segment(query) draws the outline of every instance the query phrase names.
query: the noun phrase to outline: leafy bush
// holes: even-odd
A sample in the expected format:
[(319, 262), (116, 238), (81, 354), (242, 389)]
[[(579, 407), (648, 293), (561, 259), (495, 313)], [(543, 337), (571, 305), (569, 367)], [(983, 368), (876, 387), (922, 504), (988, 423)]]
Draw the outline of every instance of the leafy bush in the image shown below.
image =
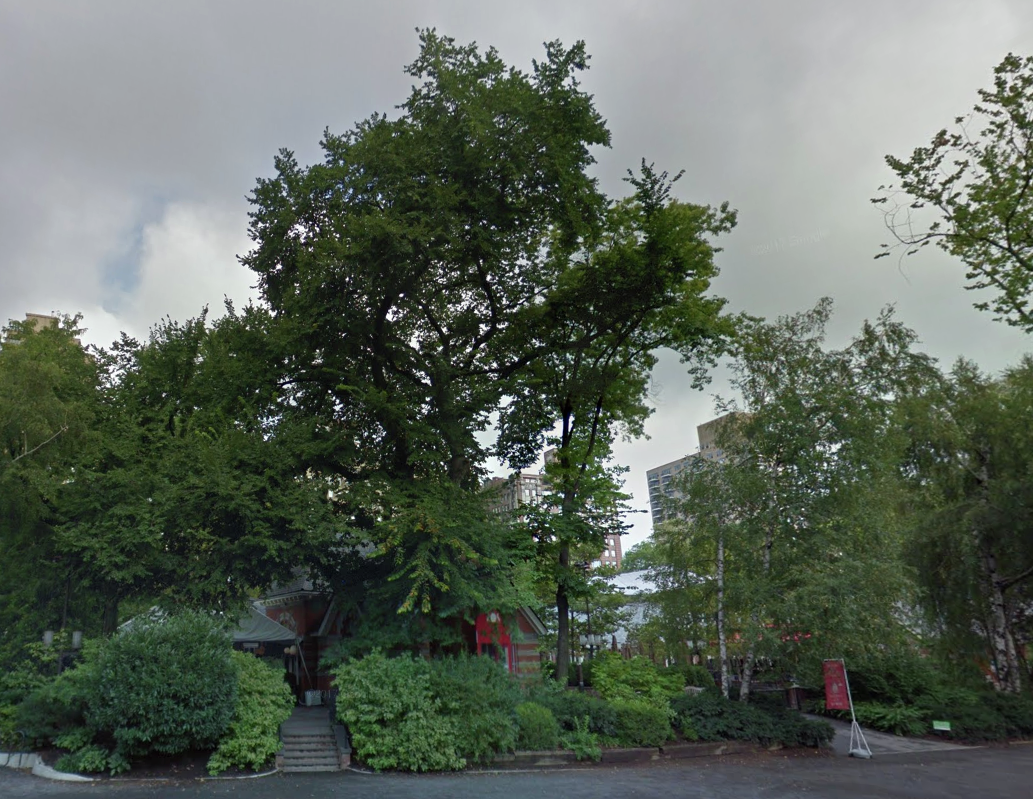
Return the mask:
[(899, 704), (910, 704), (933, 689), (940, 681), (931, 661), (915, 652), (907, 649), (897, 649), (868, 655), (849, 663), (849, 677), (852, 696), (855, 702), (868, 701), (891, 705)]
[(269, 761), (280, 747), (279, 726), (292, 714), (294, 698), (290, 688), (283, 680), (282, 669), (274, 668), (248, 653), (233, 651), (231, 657), (238, 673), (236, 707), (228, 730), (208, 762), (208, 771), (214, 775), (232, 767), (257, 770)]
[(574, 720), (573, 729), (561, 736), (561, 746), (572, 751), (578, 761), (589, 759), (598, 762), (602, 754), (597, 735), (590, 730), (588, 717)]
[(587, 719), (589, 731), (602, 737), (616, 739), (618, 732), (617, 714), (612, 705), (604, 700), (577, 690), (564, 690), (540, 693), (534, 697), (536, 701), (550, 709), (563, 729), (569, 732), (575, 731), (577, 724), (580, 720)]
[(788, 746), (822, 746), (829, 743), (835, 734), (830, 724), (823, 721), (811, 721), (790, 710), (773, 711), (726, 699), (715, 691), (692, 696), (680, 696), (671, 701), (671, 706), (675, 716), (675, 724), (684, 737), (706, 741), (738, 740), (755, 742), (766, 746), (777, 744)]
[(102, 746), (91, 744), (78, 749), (74, 753), (67, 754), (58, 759), (55, 766), (58, 771), (73, 773), (96, 773), (108, 770), (110, 753), (108, 749)]
[(597, 657), (593, 667), (593, 685), (602, 697), (609, 700), (642, 700), (666, 710), (671, 696), (681, 693), (685, 685), (684, 678), (680, 672), (661, 673), (651, 661), (641, 656), (625, 659), (617, 653), (604, 652)]
[(336, 683), (340, 688), (337, 704), (339, 718), (348, 725), (357, 756), (371, 768), (419, 771), (462, 769), (468, 759), (484, 759), (515, 744), (517, 731), (513, 708), (519, 696), (518, 690), (500, 666), (489, 659), (468, 657), (429, 662), (406, 655), (391, 659), (376, 651), (361, 660), (349, 660), (336, 669)]
[(613, 708), (616, 713), (618, 730), (616, 738), (619, 745), (624, 746), (659, 747), (673, 737), (668, 711), (657, 707), (649, 702), (637, 698), (637, 700), (619, 700), (612, 703)]
[(854, 707), (855, 715), (859, 723), (863, 726), (901, 736), (916, 736), (925, 733), (930, 728), (925, 716), (921, 709), (898, 702), (892, 705), (869, 702), (855, 702)]
[(551, 710), (540, 704), (533, 702), (525, 702), (516, 706), (516, 711), (518, 730), (517, 747), (522, 750), (553, 750), (559, 746), (560, 732), (560, 726)]
[(113, 740), (120, 755), (131, 757), (153, 752), (175, 754), (194, 749), (213, 749), (228, 727), (236, 706), (236, 672), (231, 659), (228, 637), (216, 621), (206, 615), (190, 612), (152, 620), (138, 619), (131, 628), (113, 637), (98, 652), (86, 702), (86, 723), (99, 733)]
[(687, 686), (691, 686), (705, 688), (715, 688), (716, 684), (712, 674), (703, 665), (688, 664), (679, 668)]
[(951, 722), (951, 730), (940, 733), (945, 737), (952, 740), (975, 743), (1033, 736), (1033, 700), (1026, 696), (1006, 694), (988, 690), (978, 691), (955, 689), (935, 691), (920, 699), (915, 706), (927, 723), (937, 719)]
[(95, 681), (95, 671), (90, 662), (82, 662), (74, 668), (64, 671), (61, 675), (31, 692), (17, 708), (15, 716), (15, 727), (25, 732), (26, 745), (44, 746), (52, 742), (63, 733), (87, 726), (85, 719), (87, 703)]
[(489, 762), (496, 753), (514, 750), (517, 738), (517, 725), (513, 710), (521, 698), (520, 688), (503, 666), (490, 658), (464, 655), (431, 661), (431, 691), (439, 703), (439, 709), (442, 714), (460, 721), (456, 747), (461, 756), (472, 762)]

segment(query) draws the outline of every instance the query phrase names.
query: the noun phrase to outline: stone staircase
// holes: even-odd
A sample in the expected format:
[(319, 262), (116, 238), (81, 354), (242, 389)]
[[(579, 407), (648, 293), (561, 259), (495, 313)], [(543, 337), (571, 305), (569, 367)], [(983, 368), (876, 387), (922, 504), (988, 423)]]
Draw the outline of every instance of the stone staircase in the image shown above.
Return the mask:
[(331, 724), (327, 707), (296, 707), (290, 718), (281, 725), (280, 734), (283, 745), (276, 757), (277, 768), (285, 772), (338, 771), (349, 766), (350, 756), (346, 741), (342, 741), (343, 731)]

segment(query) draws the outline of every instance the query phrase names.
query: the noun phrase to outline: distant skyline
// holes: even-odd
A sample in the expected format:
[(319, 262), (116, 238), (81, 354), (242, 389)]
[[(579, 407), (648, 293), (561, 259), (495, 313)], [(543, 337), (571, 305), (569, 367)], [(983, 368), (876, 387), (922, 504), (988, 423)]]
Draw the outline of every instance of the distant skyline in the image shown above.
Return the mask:
[[(944, 365), (965, 356), (991, 371), (1001, 370), (1030, 349), (1028, 337), (972, 308), (961, 264), (930, 248), (900, 264), (896, 258), (871, 260), (888, 236), (870, 198), (893, 177), (882, 160), (886, 154), (905, 156), (970, 109), (1005, 53), (1029, 54), (1033, 40), (1033, 4), (1022, 0), (842, 4), (814, 2), (445, 2), (405, 0), (381, 4), (326, 0), (141, 3), (130, 0), (73, 0), (57, 3), (0, 0), (0, 104), (5, 119), (0, 131), (0, 320), (21, 319), (26, 312), (83, 314), (87, 342), (106, 346), (123, 331), (140, 338), (163, 316), (184, 320), (207, 306), (220, 315), (225, 295), (240, 305), (255, 297), (254, 279), (235, 259), (248, 250), (246, 198), (282, 146), (294, 151), (303, 165), (317, 160), (324, 128), (341, 133), (375, 112), (394, 113), (412, 83), (402, 70), (417, 54), (416, 26), (497, 49), (506, 63), (527, 71), (547, 40), (586, 41), (592, 67), (582, 80), (612, 131), (613, 147), (597, 152), (596, 176), (611, 197), (629, 193), (621, 178), (643, 158), (672, 173), (686, 169), (674, 193), (683, 200), (715, 204), (726, 200), (739, 211), (739, 227), (722, 240), (715, 294), (728, 298), (730, 309), (770, 318), (808, 308), (826, 294), (836, 301), (830, 344), (838, 346), (889, 303)], [(617, 444), (615, 461), (630, 468), (627, 485), (640, 512), (624, 550), (649, 535), (646, 470), (696, 451), (696, 425), (715, 416), (713, 393), (729, 394), (722, 368), (707, 391), (693, 392), (677, 358), (664, 354), (654, 376), (648, 440)]]

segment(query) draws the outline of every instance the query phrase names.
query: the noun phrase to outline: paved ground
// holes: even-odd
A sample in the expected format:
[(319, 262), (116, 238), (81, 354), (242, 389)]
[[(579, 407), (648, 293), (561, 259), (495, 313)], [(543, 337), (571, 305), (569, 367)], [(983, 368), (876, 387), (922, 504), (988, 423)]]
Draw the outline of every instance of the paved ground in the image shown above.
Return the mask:
[(49, 782), (0, 768), (0, 798), (34, 797), (144, 799), (241, 796), (250, 799), (315, 799), (346, 796), (376, 799), (449, 799), (468, 796), (489, 799), (529, 799), (536, 797), (571, 799), (622, 799), (626, 797), (695, 797), (715, 799), (826, 797), (844, 799), (1029, 799), (1033, 794), (1033, 744), (1006, 747), (951, 750), (878, 756), (871, 761), (843, 757), (770, 754), (740, 758), (726, 757), (675, 764), (670, 762), (640, 767), (605, 768), (599, 767), (547, 772), (408, 776), (396, 775), (335, 774), (279, 775), (262, 779), (223, 782), (147, 784), (136, 782), (79, 785)]
[[(909, 738), (868, 730), (862, 728), (863, 735), (874, 757), (905, 754), (920, 754), (939, 751), (964, 751), (968, 748), (944, 741), (915, 738)], [(836, 729), (836, 736), (833, 742), (833, 750), (838, 755), (847, 756), (849, 752), (851, 723), (829, 719), (821, 719), (829, 722)]]

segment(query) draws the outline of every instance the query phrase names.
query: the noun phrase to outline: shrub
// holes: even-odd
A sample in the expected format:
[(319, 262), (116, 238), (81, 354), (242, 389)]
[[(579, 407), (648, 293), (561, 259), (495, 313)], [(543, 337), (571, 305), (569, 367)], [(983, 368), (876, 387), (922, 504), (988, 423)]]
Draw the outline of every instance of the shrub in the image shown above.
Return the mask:
[(44, 746), (52, 742), (63, 733), (86, 726), (85, 716), (87, 703), (95, 681), (95, 671), (90, 662), (82, 662), (74, 668), (64, 671), (61, 675), (31, 692), (17, 708), (14, 721), (17, 729), (24, 731), (26, 745)]
[(715, 688), (716, 684), (712, 674), (702, 665), (688, 664), (690, 665), (680, 666), (680, 670), (685, 681), (685, 685), (704, 688)]
[(560, 726), (551, 710), (540, 704), (533, 702), (523, 702), (516, 707), (518, 729), (517, 748), (524, 750), (553, 750), (559, 746), (560, 732)]
[(517, 739), (517, 724), (513, 710), (521, 698), (520, 688), (503, 666), (489, 657), (464, 655), (430, 661), (430, 685), (432, 694), (438, 702), (439, 713), (459, 721), (455, 748), (464, 759), (475, 762), (488, 762), (496, 753), (514, 750)]
[(282, 669), (274, 668), (248, 653), (233, 651), (231, 657), (238, 673), (236, 707), (228, 730), (208, 762), (208, 771), (214, 775), (232, 767), (244, 769), (259, 769), (269, 761), (280, 747), (279, 725), (292, 715), (294, 698), (290, 688), (283, 680)]
[(138, 619), (131, 628), (115, 636), (98, 652), (86, 704), (87, 725), (115, 741), (117, 753), (128, 757), (152, 753), (175, 754), (194, 749), (213, 749), (229, 725), (236, 706), (236, 676), (227, 635), (212, 617), (191, 612), (153, 620)]
[(625, 659), (617, 653), (604, 652), (597, 657), (593, 667), (593, 685), (602, 697), (609, 700), (643, 700), (663, 709), (667, 708), (671, 696), (681, 693), (685, 686), (684, 677), (678, 672), (661, 673), (651, 661), (641, 656)]
[(707, 741), (738, 740), (755, 742), (766, 746), (776, 744), (787, 746), (824, 746), (833, 739), (834, 731), (827, 722), (808, 720), (789, 710), (774, 711), (726, 699), (715, 691), (693, 696), (680, 696), (671, 701), (677, 727), (684, 737)]
[(406, 655), (390, 659), (381, 652), (375, 651), (361, 659), (350, 659), (336, 668), (335, 673), (338, 688), (337, 709), (339, 719), (348, 726), (356, 755), (366, 764), (375, 769), (396, 769), (412, 771), (435, 771), (461, 769), (466, 763), (455, 744), (460, 732), (460, 721), (443, 715), (431, 689), (431, 667), (428, 662)]
[(668, 711), (643, 700), (619, 700), (612, 703), (617, 719), (617, 741), (620, 746), (659, 747), (673, 737)]
[(918, 736), (929, 730), (929, 726), (925, 714), (921, 709), (898, 702), (892, 705), (869, 702), (855, 702), (854, 707), (855, 715), (859, 723), (863, 726), (901, 736)]
[(960, 689), (934, 691), (919, 700), (915, 707), (927, 722), (942, 720), (951, 722), (951, 730), (941, 733), (948, 739), (973, 743), (1002, 740), (1033, 735), (1033, 700), (1025, 696), (1000, 693), (988, 690), (976, 691)]
[(910, 704), (933, 689), (940, 681), (931, 661), (908, 648), (870, 654), (849, 663), (849, 677), (852, 696), (855, 702), (869, 701), (892, 705), (899, 703)]
[(611, 704), (597, 697), (575, 690), (563, 690), (554, 692), (543, 692), (535, 697), (536, 701), (550, 709), (563, 729), (569, 732), (575, 731), (577, 724), (580, 720), (587, 719), (588, 730), (594, 734), (608, 738), (616, 739), (618, 732), (617, 714)]

